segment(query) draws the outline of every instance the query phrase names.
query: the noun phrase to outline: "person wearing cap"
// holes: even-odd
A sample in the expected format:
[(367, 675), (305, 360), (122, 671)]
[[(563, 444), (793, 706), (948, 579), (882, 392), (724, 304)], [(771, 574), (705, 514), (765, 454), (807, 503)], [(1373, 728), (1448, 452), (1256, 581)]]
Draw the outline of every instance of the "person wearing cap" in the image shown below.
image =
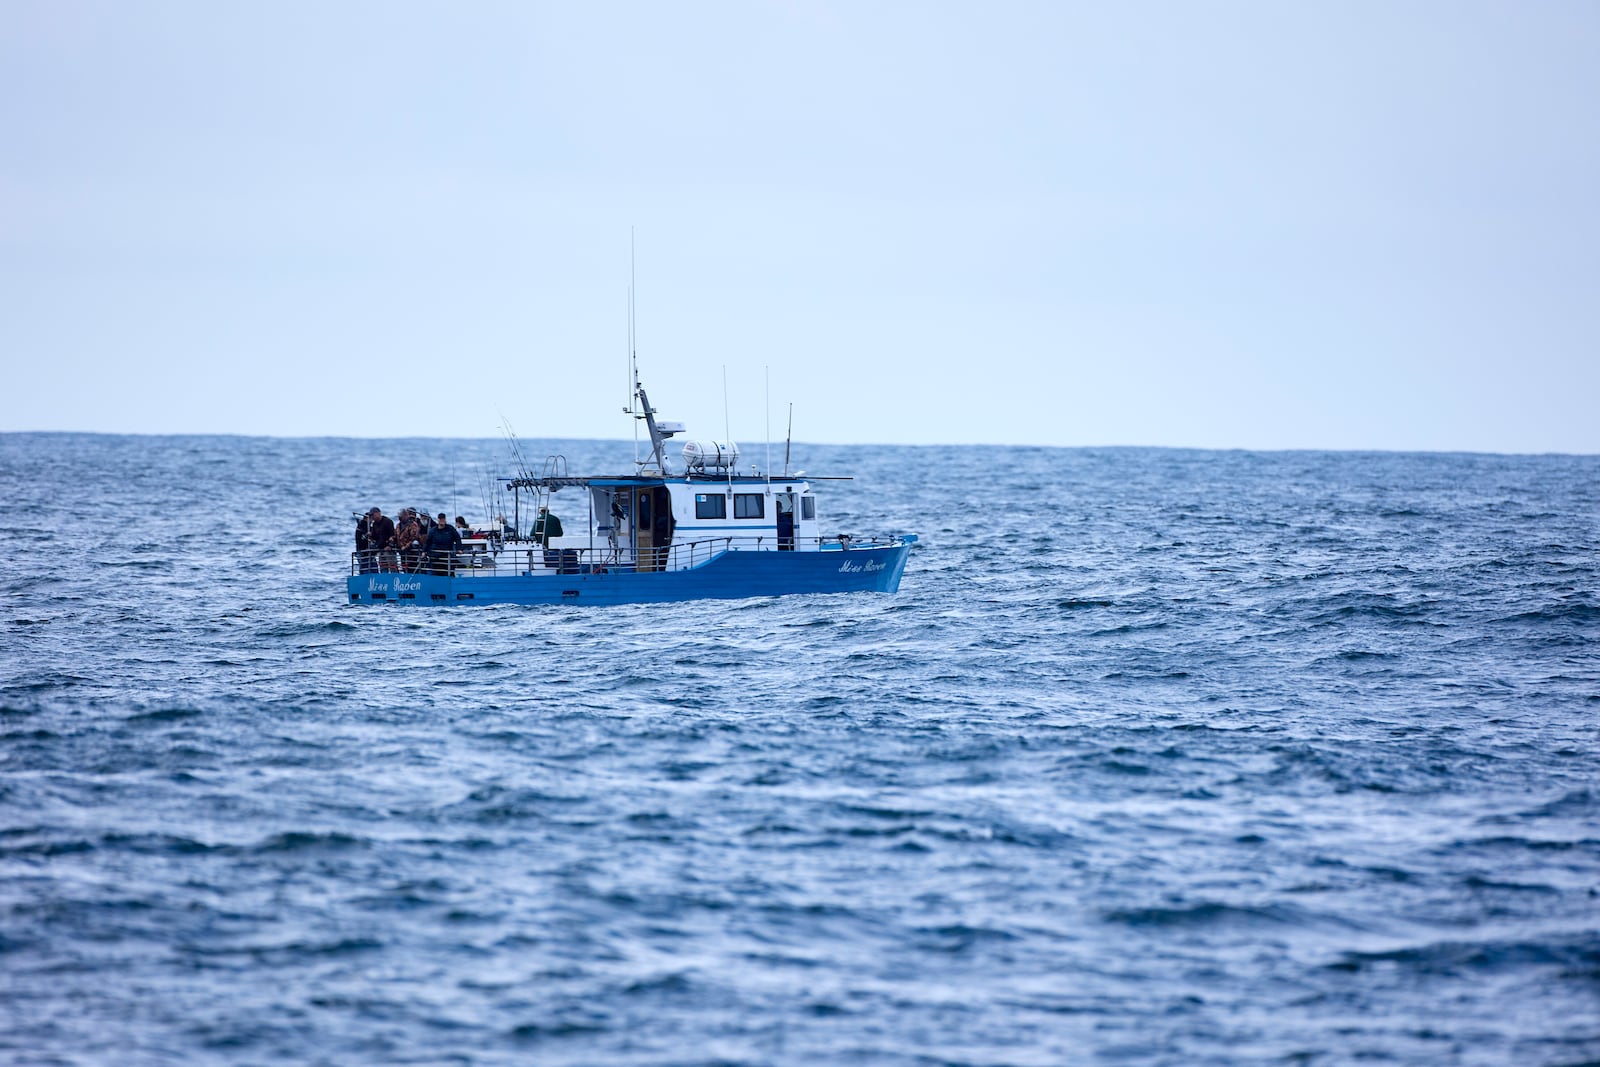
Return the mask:
[(381, 571), (394, 571), (393, 551), (395, 546), (395, 526), (393, 520), (384, 515), (379, 507), (372, 507), (367, 514), (367, 534), (370, 565)]
[(550, 539), (563, 537), (563, 530), (560, 518), (550, 513), (547, 506), (541, 506), (533, 528), (532, 538), (548, 549)]
[(448, 521), (446, 514), (441, 512), (426, 537), (426, 548), (430, 561), (430, 572), (435, 575), (447, 576), (453, 573), (453, 561), (455, 553), (460, 549), (462, 539), (455, 526)]
[(401, 568), (408, 573), (415, 573), (420, 566), (422, 551), (422, 537), (421, 524), (414, 509), (404, 508), (401, 512), (396, 531), (396, 547), (401, 556)]

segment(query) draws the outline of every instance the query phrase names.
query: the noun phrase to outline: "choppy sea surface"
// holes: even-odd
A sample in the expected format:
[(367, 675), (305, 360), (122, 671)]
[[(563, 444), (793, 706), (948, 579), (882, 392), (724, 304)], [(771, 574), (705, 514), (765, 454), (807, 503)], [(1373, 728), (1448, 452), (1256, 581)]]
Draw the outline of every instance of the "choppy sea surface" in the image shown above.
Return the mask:
[[(797, 447), (797, 466), (856, 479), (820, 484), (828, 532), (920, 534), (899, 593), (608, 608), (349, 606), (343, 592), (355, 510), (415, 505), (483, 519), (482, 475), (509, 471), (497, 442), (0, 434), (0, 496), (10, 513), (0, 584), (0, 1062), (24, 1064), (1470, 1064), (1600, 1064), (1600, 457), (901, 447)], [(534, 442), (586, 472), (630, 470), (628, 443)]]

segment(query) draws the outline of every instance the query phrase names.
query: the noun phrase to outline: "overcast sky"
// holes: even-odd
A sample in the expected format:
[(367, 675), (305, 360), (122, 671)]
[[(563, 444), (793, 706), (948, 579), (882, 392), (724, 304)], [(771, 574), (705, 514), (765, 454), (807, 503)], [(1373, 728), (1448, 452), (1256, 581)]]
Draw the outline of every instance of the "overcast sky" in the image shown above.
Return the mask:
[(1573, 2), (1077, 3), (1061, 2), (263, 3), (0, 1), (0, 430), (455, 436), (624, 437), (630, 239), (637, 245), (637, 353), (651, 400), (701, 438), (724, 436), (724, 376), (734, 439), (781, 438), (790, 402), (799, 441), (1600, 452), (1600, 3)]

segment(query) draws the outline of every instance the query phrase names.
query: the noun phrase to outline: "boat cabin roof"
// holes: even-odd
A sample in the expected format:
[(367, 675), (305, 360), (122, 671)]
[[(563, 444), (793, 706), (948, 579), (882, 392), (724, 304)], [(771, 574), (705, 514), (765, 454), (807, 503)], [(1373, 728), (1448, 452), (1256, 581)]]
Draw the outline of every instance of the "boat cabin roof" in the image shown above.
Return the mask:
[[(714, 485), (719, 483), (747, 487), (752, 486), (783, 485), (790, 492), (793, 486), (807, 486), (811, 480), (819, 480), (814, 476), (770, 476), (763, 474), (731, 475), (724, 473), (659, 475), (654, 474), (578, 477), (564, 476), (503, 478), (507, 489), (551, 489), (577, 487), (638, 487), (674, 484)], [(850, 480), (847, 478), (828, 478), (823, 480)]]

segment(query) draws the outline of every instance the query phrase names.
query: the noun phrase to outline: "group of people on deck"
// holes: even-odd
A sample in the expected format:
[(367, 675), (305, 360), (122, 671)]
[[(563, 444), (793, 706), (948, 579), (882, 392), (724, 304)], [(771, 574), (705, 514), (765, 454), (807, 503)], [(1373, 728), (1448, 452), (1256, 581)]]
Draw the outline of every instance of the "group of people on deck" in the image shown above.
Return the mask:
[(362, 572), (401, 570), (412, 573), (421, 572), (425, 561), (430, 573), (444, 575), (452, 573), (455, 556), (466, 539), (486, 535), (472, 529), (460, 515), (451, 523), (444, 512), (432, 517), (413, 508), (402, 508), (395, 520), (385, 515), (379, 507), (373, 507), (356, 521), (355, 546)]
[[(452, 524), (443, 511), (433, 518), (413, 508), (402, 508), (397, 517), (392, 519), (375, 506), (356, 520), (355, 546), (360, 573), (401, 571), (421, 574), (425, 565), (429, 573), (448, 576), (454, 572), (455, 560), (465, 541), (516, 536), (515, 530), (506, 525), (504, 516), (498, 516), (492, 529), (475, 530), (459, 514)], [(541, 507), (532, 536), (548, 549), (549, 538), (562, 536), (560, 520)]]

